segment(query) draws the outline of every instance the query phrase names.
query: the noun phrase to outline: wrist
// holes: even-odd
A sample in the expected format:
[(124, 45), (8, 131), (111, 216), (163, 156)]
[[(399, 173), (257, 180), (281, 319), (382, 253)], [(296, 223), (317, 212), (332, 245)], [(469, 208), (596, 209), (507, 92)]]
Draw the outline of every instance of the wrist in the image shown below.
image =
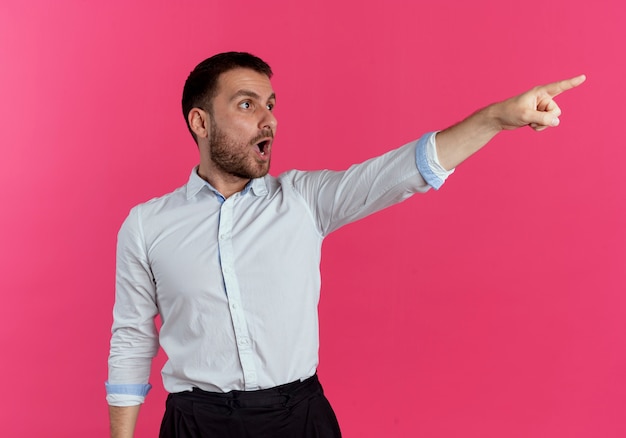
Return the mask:
[(506, 125), (504, 121), (502, 116), (504, 112), (503, 107), (503, 103), (495, 103), (488, 106), (479, 111), (478, 113), (481, 117), (480, 126), (484, 128), (486, 132), (493, 136), (506, 129)]

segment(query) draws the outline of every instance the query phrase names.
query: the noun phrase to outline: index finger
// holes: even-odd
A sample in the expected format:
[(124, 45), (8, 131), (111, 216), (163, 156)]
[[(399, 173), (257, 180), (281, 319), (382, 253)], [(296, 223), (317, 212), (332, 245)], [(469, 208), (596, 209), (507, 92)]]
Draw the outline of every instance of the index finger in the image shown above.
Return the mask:
[(568, 79), (559, 81), (541, 86), (540, 89), (548, 94), (552, 97), (556, 96), (563, 92), (578, 86), (586, 80), (586, 76), (584, 74)]

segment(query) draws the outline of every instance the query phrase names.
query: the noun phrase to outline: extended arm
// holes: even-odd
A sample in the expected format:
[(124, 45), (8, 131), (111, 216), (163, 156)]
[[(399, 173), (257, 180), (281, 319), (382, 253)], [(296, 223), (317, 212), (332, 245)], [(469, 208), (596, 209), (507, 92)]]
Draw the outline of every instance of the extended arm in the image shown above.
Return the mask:
[(441, 164), (444, 168), (449, 170), (455, 167), (480, 149), (502, 130), (510, 130), (525, 126), (529, 126), (538, 131), (558, 125), (561, 111), (553, 98), (559, 94), (581, 84), (586, 80), (585, 76), (581, 75), (573, 78), (536, 87), (523, 94), (489, 106), (478, 111), (459, 123), (437, 134), (437, 153)]

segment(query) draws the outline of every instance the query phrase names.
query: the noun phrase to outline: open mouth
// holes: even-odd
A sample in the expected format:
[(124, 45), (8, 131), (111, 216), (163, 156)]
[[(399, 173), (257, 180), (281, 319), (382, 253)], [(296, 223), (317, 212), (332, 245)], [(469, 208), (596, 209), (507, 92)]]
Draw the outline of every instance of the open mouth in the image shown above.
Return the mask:
[(265, 156), (267, 151), (269, 150), (269, 148), (270, 140), (264, 140), (256, 144), (256, 148), (257, 147), (259, 152), (261, 156)]

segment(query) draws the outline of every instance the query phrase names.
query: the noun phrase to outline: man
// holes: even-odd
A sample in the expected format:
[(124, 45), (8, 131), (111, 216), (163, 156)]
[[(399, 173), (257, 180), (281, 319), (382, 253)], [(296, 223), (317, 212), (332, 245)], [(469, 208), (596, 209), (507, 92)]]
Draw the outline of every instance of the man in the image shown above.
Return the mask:
[[(169, 194), (133, 208), (118, 235), (116, 298), (107, 387), (112, 438), (132, 437), (139, 408), (150, 387), (148, 381), (151, 362), (160, 344), (169, 358), (161, 373), (168, 396), (160, 437), (340, 437), (339, 425), (317, 379), (318, 349), (317, 305), (320, 287), (319, 267), (322, 241), (326, 235), (340, 227), (432, 187), (439, 188), (452, 170), (501, 131), (529, 125), (537, 131), (558, 125), (561, 112), (553, 97), (584, 82), (584, 76), (537, 87), (519, 96), (489, 106), (442, 132), (426, 134), (420, 139), (342, 172), (324, 171), (312, 172), (290, 171), (275, 178), (268, 175), (277, 123), (273, 110), (276, 99), (270, 80), (272, 71), (264, 61), (247, 53), (222, 53), (201, 62), (187, 78), (182, 98), (183, 114), (200, 153), (200, 161), (186, 185)], [(154, 319), (159, 314), (163, 322), (159, 334), (154, 327)]]

